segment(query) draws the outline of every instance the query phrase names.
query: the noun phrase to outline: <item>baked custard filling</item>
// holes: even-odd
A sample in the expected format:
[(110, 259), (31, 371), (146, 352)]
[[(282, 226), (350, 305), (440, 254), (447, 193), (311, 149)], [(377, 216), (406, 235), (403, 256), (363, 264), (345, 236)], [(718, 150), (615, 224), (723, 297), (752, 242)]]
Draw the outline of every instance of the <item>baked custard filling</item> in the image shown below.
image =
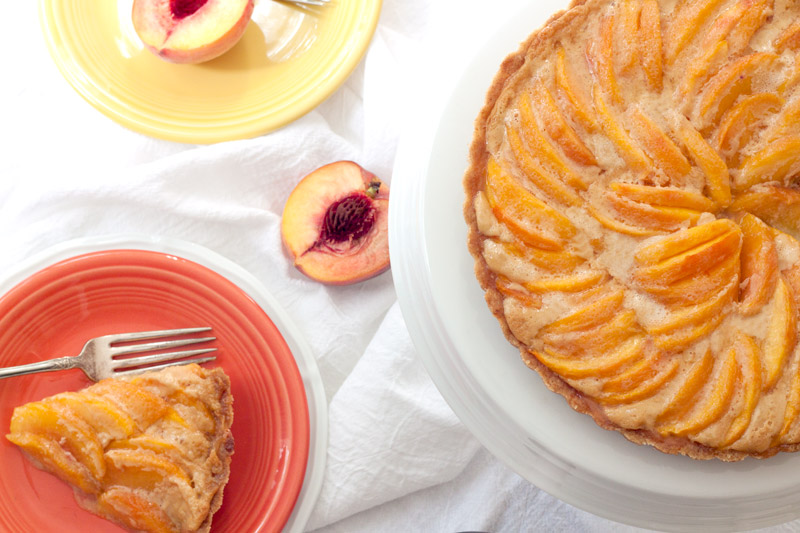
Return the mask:
[(469, 246), (488, 305), (528, 366), (540, 373), (547, 386), (606, 429), (618, 430), (634, 442), (701, 459), (739, 460), (748, 456), (764, 457), (800, 448), (800, 350), (798, 346), (798, 312), (800, 308), (800, 93), (800, 5), (790, 0), (585, 0), (554, 16), (501, 64), (476, 123), (465, 185)]

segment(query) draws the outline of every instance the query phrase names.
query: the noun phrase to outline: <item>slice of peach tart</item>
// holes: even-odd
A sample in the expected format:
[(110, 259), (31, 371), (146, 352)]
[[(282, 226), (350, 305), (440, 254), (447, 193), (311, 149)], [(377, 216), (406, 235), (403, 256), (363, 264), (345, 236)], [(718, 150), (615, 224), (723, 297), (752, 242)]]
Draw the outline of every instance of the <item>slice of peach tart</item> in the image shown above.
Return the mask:
[(220, 368), (208, 369), (192, 364), (171, 367), (123, 379), (105, 379), (78, 392), (66, 392), (14, 408), (8, 437), (37, 467), (51, 473), (72, 486), (79, 506), (133, 531), (168, 533), (209, 532), (213, 514), (219, 509), (229, 475), (233, 441), (230, 429), (233, 413), (229, 378)]
[(468, 243), (489, 307), (527, 365), (539, 373), (546, 385), (604, 428), (616, 430), (635, 442), (700, 459), (738, 460), (800, 449), (800, 354), (798, 328), (800, 298), (800, 4), (790, 0), (577, 0), (527, 39), (499, 68), (477, 121), (465, 179)]

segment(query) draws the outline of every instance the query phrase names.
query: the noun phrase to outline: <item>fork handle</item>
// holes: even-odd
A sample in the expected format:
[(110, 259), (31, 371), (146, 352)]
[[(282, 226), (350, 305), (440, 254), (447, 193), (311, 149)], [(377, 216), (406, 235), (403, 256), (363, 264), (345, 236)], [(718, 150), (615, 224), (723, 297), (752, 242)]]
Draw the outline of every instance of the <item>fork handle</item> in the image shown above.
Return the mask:
[(3, 368), (0, 368), (0, 379), (4, 378), (24, 375), (33, 373), (62, 370), (76, 368), (78, 365), (77, 357), (68, 356), (30, 364)]

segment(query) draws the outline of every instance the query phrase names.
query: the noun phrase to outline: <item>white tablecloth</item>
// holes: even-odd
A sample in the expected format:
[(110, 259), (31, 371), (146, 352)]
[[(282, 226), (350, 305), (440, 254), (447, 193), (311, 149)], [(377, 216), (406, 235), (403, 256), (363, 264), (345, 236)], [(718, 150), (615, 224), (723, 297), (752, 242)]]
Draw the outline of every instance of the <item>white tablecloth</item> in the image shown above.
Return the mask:
[[(439, 394), (416, 355), (397, 303), (391, 272), (350, 287), (327, 287), (306, 279), (293, 268), (280, 247), (279, 219), (287, 196), (302, 175), (325, 163), (351, 158), (390, 183), (395, 151), (411, 101), (404, 97), (414, 90), (452, 78), (506, 14), (503, 7), (513, 8), (520, 0), (385, 0), (379, 26), (367, 55), (347, 82), (317, 109), (277, 132), (254, 139), (207, 146), (186, 145), (150, 138), (123, 128), (92, 108), (64, 81), (47, 52), (38, 24), (37, 1), (4, 2), (4, 22), (0, 42), (5, 66), (0, 95), (3, 137), (0, 146), (0, 275), (13, 270), (18, 261), (61, 241), (82, 237), (134, 232), (193, 241), (229, 258), (256, 276), (283, 306), (311, 346), (319, 366), (329, 404), (330, 437), (324, 483), (307, 528), (327, 532), (422, 531), (635, 531), (576, 509), (537, 489), (490, 456), (462, 425)], [(776, 531), (799, 531), (800, 522), (772, 528)]]

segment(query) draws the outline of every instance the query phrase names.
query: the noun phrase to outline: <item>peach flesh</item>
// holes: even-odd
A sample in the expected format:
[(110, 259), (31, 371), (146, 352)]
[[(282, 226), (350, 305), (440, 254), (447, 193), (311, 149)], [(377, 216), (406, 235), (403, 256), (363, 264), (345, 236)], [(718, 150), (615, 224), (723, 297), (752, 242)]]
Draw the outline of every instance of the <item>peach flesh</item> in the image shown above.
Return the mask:
[(327, 284), (350, 284), (370, 278), (389, 268), (388, 242), (388, 187), (372, 174), (353, 162), (339, 161), (319, 168), (303, 178), (288, 198), (284, 210), (281, 230), (284, 243), (293, 260), (296, 268), (311, 278)]

